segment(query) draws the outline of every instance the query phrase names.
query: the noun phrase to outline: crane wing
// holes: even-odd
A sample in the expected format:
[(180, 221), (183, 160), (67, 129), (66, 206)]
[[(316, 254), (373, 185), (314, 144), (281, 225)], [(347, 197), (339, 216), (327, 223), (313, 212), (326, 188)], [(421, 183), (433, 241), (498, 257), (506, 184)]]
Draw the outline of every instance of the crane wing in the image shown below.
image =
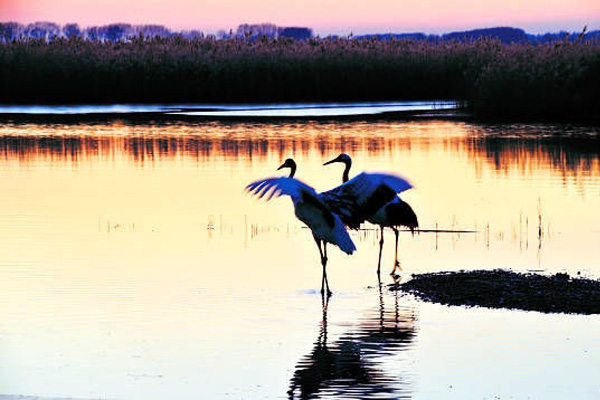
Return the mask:
[(331, 209), (340, 216), (343, 222), (352, 229), (356, 229), (369, 217), (374, 214), (387, 203), (395, 198), (397, 194), (413, 187), (406, 179), (394, 175), (379, 173), (367, 173), (363, 172), (347, 182), (335, 188), (320, 194), (320, 196)]
[(266, 200), (268, 201), (274, 197), (278, 197), (284, 195), (288, 195), (295, 201), (301, 200), (303, 196), (310, 195), (317, 197), (317, 195), (314, 189), (301, 181), (294, 178), (286, 177), (276, 177), (272, 178), (261, 179), (253, 182), (246, 186), (246, 190), (256, 195), (260, 198), (267, 196)]
[(312, 187), (296, 179), (288, 177), (276, 177), (274, 178), (268, 178), (255, 181), (246, 186), (246, 190), (256, 195), (260, 198), (266, 197), (267, 201), (274, 197), (278, 197), (284, 195), (289, 195), (292, 199), (295, 205), (301, 202), (309, 204), (318, 211), (329, 226), (333, 227), (335, 224), (335, 218), (331, 210), (315, 191)]

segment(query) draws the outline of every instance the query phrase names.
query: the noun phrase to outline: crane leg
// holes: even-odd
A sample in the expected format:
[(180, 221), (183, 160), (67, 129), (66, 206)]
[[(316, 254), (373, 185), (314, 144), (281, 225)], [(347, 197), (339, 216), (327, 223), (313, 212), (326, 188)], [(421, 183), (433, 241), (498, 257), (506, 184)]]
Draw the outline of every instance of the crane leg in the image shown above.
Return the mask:
[(394, 275), (396, 270), (397, 269), (402, 270), (402, 269), (398, 260), (398, 248), (399, 236), (399, 232), (397, 228), (393, 227), (392, 229), (394, 230), (395, 236), (395, 260), (394, 267), (390, 275)]
[[(323, 242), (324, 261), (323, 262), (323, 273), (326, 291), (327, 297), (331, 296), (332, 293), (329, 288), (328, 280), (326, 270), (327, 260), (328, 262), (326, 247), (326, 242)], [(322, 294), (323, 292), (323, 287), (322, 289)]]
[(378, 262), (377, 275), (380, 276), (380, 270), (382, 254), (382, 250), (384, 241), (384, 228), (385, 227), (381, 226), (381, 235), (379, 243), (379, 255)]
[[(321, 258), (321, 262), (323, 269), (322, 282), (321, 289), (321, 293), (323, 296), (326, 292), (329, 297), (332, 293), (329, 288), (326, 271), (327, 259), (326, 246), (325, 242), (315, 238), (315, 242), (316, 242), (319, 249), (320, 254)], [(323, 249), (321, 249), (321, 241), (323, 244)]]

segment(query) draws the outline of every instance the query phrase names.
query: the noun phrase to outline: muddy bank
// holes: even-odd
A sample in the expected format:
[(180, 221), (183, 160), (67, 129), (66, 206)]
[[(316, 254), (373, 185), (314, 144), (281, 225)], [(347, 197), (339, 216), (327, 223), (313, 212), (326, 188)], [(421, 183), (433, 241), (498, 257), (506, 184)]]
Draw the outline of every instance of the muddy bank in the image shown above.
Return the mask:
[(390, 290), (397, 290), (410, 293), (424, 300), (449, 305), (477, 306), (493, 308), (504, 308), (557, 313), (600, 314), (600, 281), (580, 278), (574, 278), (562, 273), (551, 276), (546, 276), (530, 273), (523, 274), (504, 270), (496, 270), (488, 271), (478, 270), (474, 271), (442, 272), (414, 275), (412, 280), (402, 283), (390, 285)]

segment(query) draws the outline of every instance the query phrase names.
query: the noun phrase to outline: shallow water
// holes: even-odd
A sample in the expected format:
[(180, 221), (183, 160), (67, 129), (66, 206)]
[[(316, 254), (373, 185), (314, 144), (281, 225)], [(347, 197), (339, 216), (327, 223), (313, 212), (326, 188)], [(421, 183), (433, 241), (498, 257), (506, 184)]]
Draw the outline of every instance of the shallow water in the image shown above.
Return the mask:
[[(372, 225), (351, 234), (359, 250), (352, 257), (330, 248), (328, 273), (334, 296), (322, 305), (318, 252), (309, 233), (295, 217), (288, 198), (260, 202), (242, 191), (254, 179), (283, 174), (275, 168), (291, 156), (299, 164), (298, 177), (321, 191), (341, 183), (342, 165), (321, 166), (342, 151), (353, 155), (353, 174), (364, 170), (397, 172), (416, 186), (402, 196), (418, 214), (421, 228), (473, 232), (401, 234), (399, 252), (404, 274), (457, 269), (498, 268), (600, 277), (597, 244), (600, 239), (600, 180), (599, 129), (587, 127), (540, 125), (481, 125), (454, 121), (254, 122), (185, 122), (145, 123), (117, 120), (109, 122), (63, 123), (8, 122), (0, 126), (0, 315), (0, 394), (64, 398), (457, 398), (493, 398), (594, 399), (600, 397), (600, 318), (596, 316), (556, 315), (503, 310), (469, 309), (426, 304), (379, 288), (375, 271), (380, 233)], [(386, 231), (383, 272), (392, 268), (394, 235)], [(393, 280), (384, 272), (383, 285)]]

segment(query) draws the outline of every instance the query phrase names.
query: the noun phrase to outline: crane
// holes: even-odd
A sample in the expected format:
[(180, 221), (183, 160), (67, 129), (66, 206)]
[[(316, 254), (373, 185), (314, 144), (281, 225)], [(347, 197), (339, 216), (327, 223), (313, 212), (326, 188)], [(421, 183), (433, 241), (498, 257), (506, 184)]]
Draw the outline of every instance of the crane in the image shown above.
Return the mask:
[(288, 159), (277, 169), (290, 168), (290, 175), (286, 177), (276, 177), (261, 179), (253, 182), (246, 186), (247, 191), (261, 198), (266, 197), (267, 201), (275, 197), (286, 195), (291, 197), (294, 207), (296, 217), (310, 228), (314, 239), (319, 250), (323, 272), (321, 286), (321, 294), (331, 295), (326, 272), (327, 260), (327, 251), (326, 247), (328, 243), (338, 246), (346, 254), (352, 254), (356, 248), (339, 216), (325, 203), (312, 187), (293, 177), (296, 170), (296, 164), (292, 159)]
[[(347, 216), (350, 228), (357, 229), (356, 221), (366, 220), (380, 226), (381, 233), (377, 272), (379, 276), (384, 238), (384, 227), (389, 227), (395, 232), (395, 257), (394, 268), (390, 274), (394, 275), (397, 269), (402, 269), (398, 260), (398, 254), (399, 226), (407, 226), (413, 235), (418, 226), (417, 216), (408, 203), (404, 202), (397, 194), (413, 186), (402, 178), (385, 174), (368, 174), (363, 172), (349, 181), (349, 172), (353, 161), (349, 155), (343, 153), (322, 165), (326, 165), (338, 162), (346, 165), (342, 177), (343, 184), (321, 195), (329, 199), (328, 203), (333, 210), (337, 210), (336, 206), (332, 204), (340, 195), (340, 189), (365, 175), (372, 181), (370, 187), (375, 185), (376, 189), (368, 193), (346, 190), (341, 190), (346, 198), (354, 196), (361, 197), (368, 197), (368, 200), (362, 200), (371, 204), (369, 207), (364, 207), (360, 210), (350, 210), (350, 214), (357, 212), (362, 215), (351, 215)], [(406, 185), (399, 184), (395, 187), (388, 187), (392, 177), (404, 181)], [(343, 220), (346, 215), (339, 213)], [(346, 199), (345, 203), (354, 201)], [(393, 196), (390, 189), (394, 190)]]

